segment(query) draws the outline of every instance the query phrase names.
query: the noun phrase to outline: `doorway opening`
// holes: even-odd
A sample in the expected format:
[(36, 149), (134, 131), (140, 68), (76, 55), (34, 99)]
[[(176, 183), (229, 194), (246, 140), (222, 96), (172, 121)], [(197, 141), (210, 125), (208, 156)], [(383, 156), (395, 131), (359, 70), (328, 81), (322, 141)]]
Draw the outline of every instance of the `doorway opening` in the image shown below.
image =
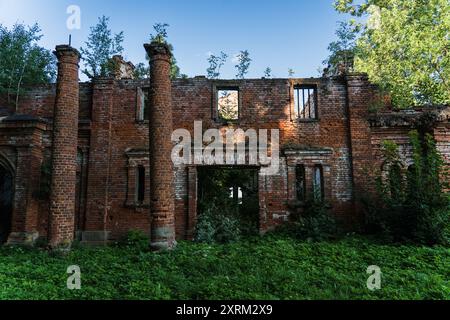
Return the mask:
[(211, 215), (230, 222), (236, 224), (240, 235), (245, 237), (255, 235), (259, 233), (259, 204), (258, 181), (258, 168), (248, 167), (241, 168), (231, 167), (203, 167), (198, 169), (198, 215), (200, 222), (202, 219), (202, 215)]
[(0, 245), (4, 244), (8, 239), (11, 232), (12, 220), (12, 210), (13, 188), (13, 176), (10, 171), (6, 170), (4, 167), (0, 166)]

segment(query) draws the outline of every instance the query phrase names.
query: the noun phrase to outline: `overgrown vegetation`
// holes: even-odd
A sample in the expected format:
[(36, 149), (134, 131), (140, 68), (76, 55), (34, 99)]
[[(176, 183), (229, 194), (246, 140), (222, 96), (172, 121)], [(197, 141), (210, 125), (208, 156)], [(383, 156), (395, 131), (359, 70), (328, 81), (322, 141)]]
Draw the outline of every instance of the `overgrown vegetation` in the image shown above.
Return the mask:
[(205, 169), (199, 173), (200, 198), (198, 223), (196, 227), (195, 238), (196, 242), (217, 243), (225, 243), (234, 242), (240, 240), (242, 236), (250, 236), (258, 233), (259, 206), (257, 187), (255, 180), (258, 173), (252, 169)]
[[(450, 299), (450, 291), (448, 267), (450, 261), (449, 248), (440, 247), (388, 246), (357, 238), (347, 238), (338, 242), (305, 243), (288, 237), (270, 235), (225, 245), (196, 244), (181, 242), (173, 252), (156, 253), (131, 247), (78, 248), (65, 255), (51, 254), (45, 251), (16, 248), (0, 248), (0, 299), (98, 299), (102, 300), (129, 299), (329, 299)], [(368, 275), (366, 271), (369, 265), (378, 265), (382, 271), (381, 290), (369, 291), (366, 286)], [(66, 284), (68, 276), (67, 268), (72, 265), (79, 265), (81, 273), (81, 290), (68, 290)]]
[(366, 199), (366, 215), (369, 231), (382, 233), (395, 241), (413, 241), (429, 245), (438, 244), (450, 244), (450, 196), (443, 191), (448, 187), (448, 177), (443, 171), (443, 159), (436, 149), (435, 142), (430, 134), (426, 134), (421, 137), (417, 131), (412, 131), (410, 135), (413, 163), (409, 168), (403, 167), (400, 157), (398, 145), (390, 141), (385, 141), (383, 151), (386, 160), (382, 171), (376, 178), (376, 198)]
[(219, 56), (213, 55), (215, 54), (210, 54), (208, 58), (208, 62), (209, 66), (207, 70), (207, 77), (210, 79), (217, 79), (220, 77), (220, 73), (221, 69), (226, 62), (228, 58), (227, 54), (221, 51)]
[[(172, 53), (170, 75), (171, 79), (182, 78), (187, 78), (187, 75), (181, 74), (180, 69), (178, 66), (177, 61), (173, 54), (174, 49), (173, 45), (168, 42), (168, 30), (169, 24), (165, 23), (157, 23), (153, 25), (154, 33), (150, 34), (150, 42), (153, 42), (167, 45)], [(140, 63), (136, 65), (134, 74), (137, 79), (141, 79), (148, 78), (150, 71), (148, 64)], [(149, 57), (146, 54), (146, 60), (149, 61)]]
[(292, 215), (291, 216), (293, 221), (288, 224), (279, 227), (278, 232), (284, 233), (301, 240), (316, 241), (320, 241), (329, 240), (337, 237), (339, 233), (338, 223), (330, 211), (330, 207), (317, 193), (299, 206), (294, 206)]
[(247, 74), (249, 71), (250, 65), (252, 61), (249, 54), (248, 50), (243, 50), (236, 56), (237, 62), (235, 66), (236, 70), (237, 68), (237, 73), (236, 78), (239, 79), (244, 79)]

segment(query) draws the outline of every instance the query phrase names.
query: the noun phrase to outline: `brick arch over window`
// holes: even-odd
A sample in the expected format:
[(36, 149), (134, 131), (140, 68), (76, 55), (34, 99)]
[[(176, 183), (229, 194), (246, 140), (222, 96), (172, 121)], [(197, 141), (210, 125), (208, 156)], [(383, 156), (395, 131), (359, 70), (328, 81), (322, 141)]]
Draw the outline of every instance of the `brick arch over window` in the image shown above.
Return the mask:
[(15, 174), (16, 169), (14, 164), (5, 153), (0, 150), (0, 167), (2, 167), (14, 176)]

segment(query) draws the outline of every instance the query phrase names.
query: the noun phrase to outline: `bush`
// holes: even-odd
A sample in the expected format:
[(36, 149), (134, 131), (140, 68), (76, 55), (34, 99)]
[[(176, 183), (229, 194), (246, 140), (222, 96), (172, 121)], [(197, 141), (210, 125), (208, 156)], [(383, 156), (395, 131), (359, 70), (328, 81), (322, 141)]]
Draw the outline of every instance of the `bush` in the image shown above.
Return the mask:
[(144, 251), (149, 250), (149, 237), (143, 232), (139, 230), (129, 230), (124, 238), (119, 242), (119, 246), (121, 246), (132, 249), (136, 249), (140, 251)]
[(316, 196), (306, 202), (303, 206), (303, 212), (294, 216), (294, 221), (291, 223), (280, 227), (277, 232), (294, 237), (298, 239), (314, 241), (322, 241), (336, 237), (338, 233), (338, 227), (335, 218), (330, 214), (329, 207), (319, 196)]
[(199, 216), (196, 228), (194, 241), (198, 242), (211, 243), (228, 243), (237, 241), (241, 238), (240, 220), (235, 214), (228, 211), (223, 208), (219, 209), (214, 203), (208, 209), (204, 210), (200, 216)]

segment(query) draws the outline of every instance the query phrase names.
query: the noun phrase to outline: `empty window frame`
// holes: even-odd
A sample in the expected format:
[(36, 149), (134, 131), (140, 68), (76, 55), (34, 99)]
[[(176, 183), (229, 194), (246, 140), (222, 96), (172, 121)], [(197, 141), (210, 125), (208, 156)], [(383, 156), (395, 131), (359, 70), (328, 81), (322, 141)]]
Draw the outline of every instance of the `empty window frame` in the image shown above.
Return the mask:
[(314, 197), (318, 200), (324, 200), (325, 195), (324, 188), (324, 182), (323, 169), (322, 165), (316, 165), (314, 168), (313, 186), (314, 188)]
[(145, 174), (145, 167), (143, 166), (138, 166), (136, 169), (136, 201), (138, 204), (142, 204), (144, 202), (145, 198), (145, 179), (146, 181)]
[(138, 88), (137, 93), (137, 120), (140, 121), (148, 121), (149, 119), (149, 103), (148, 92), (148, 88)]
[(225, 121), (235, 121), (239, 119), (239, 89), (235, 87), (231, 87), (229, 88), (217, 88), (217, 111), (219, 119)]
[(301, 201), (305, 201), (306, 195), (306, 191), (305, 166), (303, 165), (297, 165), (296, 168), (296, 194), (297, 200)]
[(294, 87), (294, 96), (295, 112), (297, 119), (304, 120), (314, 120), (318, 118), (317, 101), (317, 87), (314, 85), (298, 85)]

